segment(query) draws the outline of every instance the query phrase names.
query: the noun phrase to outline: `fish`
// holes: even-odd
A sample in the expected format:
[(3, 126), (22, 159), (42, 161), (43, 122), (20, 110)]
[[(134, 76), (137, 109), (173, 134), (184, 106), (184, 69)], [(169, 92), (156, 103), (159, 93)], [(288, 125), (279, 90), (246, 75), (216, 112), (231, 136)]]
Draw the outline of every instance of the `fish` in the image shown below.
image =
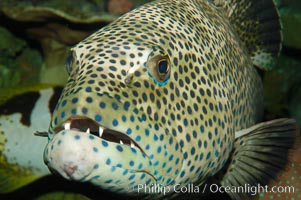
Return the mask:
[[(259, 70), (271, 70), (280, 52), (282, 37), (278, 12), (273, 1), (245, 0), (241, 1), (235, 0), (222, 1), (216, 0), (160, 0), (148, 3), (127, 13), (88, 37), (71, 48), (66, 60), (66, 67), (69, 77), (53, 112), (48, 131), (48, 141), (44, 151), (44, 161), (50, 170), (69, 180), (91, 183), (100, 188), (118, 194), (151, 199), (174, 198), (184, 195), (181, 189), (190, 187), (194, 193), (202, 193), (210, 181), (221, 187), (237, 187), (245, 185), (254, 186), (258, 184), (266, 184), (284, 170), (289, 162), (289, 154), (300, 142), (299, 130), (294, 119), (284, 118), (261, 122), (263, 114), (263, 88)], [(248, 191), (240, 193), (226, 193), (233, 199), (248, 199), (255, 197)]]

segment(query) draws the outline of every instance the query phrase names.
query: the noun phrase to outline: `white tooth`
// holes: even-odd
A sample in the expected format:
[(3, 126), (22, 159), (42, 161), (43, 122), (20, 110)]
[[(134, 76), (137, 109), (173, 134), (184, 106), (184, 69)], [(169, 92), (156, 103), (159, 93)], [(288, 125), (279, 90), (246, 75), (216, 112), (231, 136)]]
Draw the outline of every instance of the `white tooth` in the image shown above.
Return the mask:
[(120, 144), (122, 144), (123, 146), (124, 142), (123, 144), (122, 140), (120, 140)]
[(132, 141), (131, 141), (130, 145), (132, 148), (136, 148), (136, 147)]
[(99, 126), (99, 137), (103, 137), (102, 136), (104, 130), (103, 127)]
[(90, 133), (90, 129), (89, 127), (86, 131), (86, 133)]
[(66, 122), (64, 125), (64, 129), (66, 130), (70, 130), (71, 124), (70, 122)]

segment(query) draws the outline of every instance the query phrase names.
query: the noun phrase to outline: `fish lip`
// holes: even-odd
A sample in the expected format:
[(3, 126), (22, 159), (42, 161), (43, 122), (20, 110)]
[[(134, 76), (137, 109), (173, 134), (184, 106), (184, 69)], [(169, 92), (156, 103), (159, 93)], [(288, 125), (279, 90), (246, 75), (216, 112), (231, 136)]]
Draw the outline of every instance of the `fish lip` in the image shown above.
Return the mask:
[[(90, 134), (105, 140), (107, 141), (129, 146), (132, 148), (138, 148), (144, 155), (148, 157), (144, 150), (143, 150), (139, 144), (126, 134), (112, 129), (110, 129), (99, 124), (94, 120), (90, 118), (86, 117), (78, 116), (72, 116), (53, 129), (55, 133), (57, 133), (63, 130), (74, 130)], [(103, 131), (100, 136), (100, 134), (101, 129)]]

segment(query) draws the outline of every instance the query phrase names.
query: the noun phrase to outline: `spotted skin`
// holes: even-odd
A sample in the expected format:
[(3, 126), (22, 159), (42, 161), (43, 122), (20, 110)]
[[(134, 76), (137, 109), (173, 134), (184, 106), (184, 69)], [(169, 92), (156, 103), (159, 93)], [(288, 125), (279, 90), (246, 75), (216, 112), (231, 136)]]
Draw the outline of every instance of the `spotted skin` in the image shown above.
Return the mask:
[[(123, 193), (127, 193), (140, 183), (149, 186), (154, 183), (171, 186), (176, 184), (180, 187), (192, 183), (204, 183), (208, 177), (217, 173), (225, 164), (233, 148), (235, 131), (251, 126), (260, 118), (262, 107), (262, 87), (260, 78), (245, 47), (227, 18), (227, 14), (210, 2), (190, 0), (186, 1), (165, 0), (149, 3), (130, 12), (90, 36), (72, 48), (67, 60), (68, 80), (53, 115), (49, 130), (49, 143), (45, 150), (45, 161), (48, 167), (58, 172), (66, 178), (81, 181), (90, 181), (103, 188)], [(84, 133), (89, 126), (83, 122), (94, 120), (98, 125), (128, 136), (140, 146), (143, 152), (136, 147)], [(65, 124), (76, 119), (83, 119), (82, 127), (75, 130), (62, 130)]]

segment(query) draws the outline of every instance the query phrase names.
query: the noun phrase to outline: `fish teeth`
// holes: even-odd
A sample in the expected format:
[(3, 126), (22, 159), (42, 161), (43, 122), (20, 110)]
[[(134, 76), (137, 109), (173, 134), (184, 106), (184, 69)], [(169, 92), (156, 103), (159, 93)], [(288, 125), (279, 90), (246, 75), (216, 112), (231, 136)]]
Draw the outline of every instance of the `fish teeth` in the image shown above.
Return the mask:
[(86, 133), (89, 133), (90, 135), (90, 129), (89, 127), (86, 131)]
[(102, 137), (104, 129), (103, 127), (99, 126), (99, 137)]
[(123, 144), (122, 140), (120, 140), (120, 144), (122, 144), (123, 146), (124, 142)]
[(66, 130), (70, 130), (71, 127), (71, 123), (70, 122), (66, 122), (64, 125), (64, 129)]
[(136, 148), (136, 147), (132, 141), (131, 142), (130, 144), (131, 148)]

